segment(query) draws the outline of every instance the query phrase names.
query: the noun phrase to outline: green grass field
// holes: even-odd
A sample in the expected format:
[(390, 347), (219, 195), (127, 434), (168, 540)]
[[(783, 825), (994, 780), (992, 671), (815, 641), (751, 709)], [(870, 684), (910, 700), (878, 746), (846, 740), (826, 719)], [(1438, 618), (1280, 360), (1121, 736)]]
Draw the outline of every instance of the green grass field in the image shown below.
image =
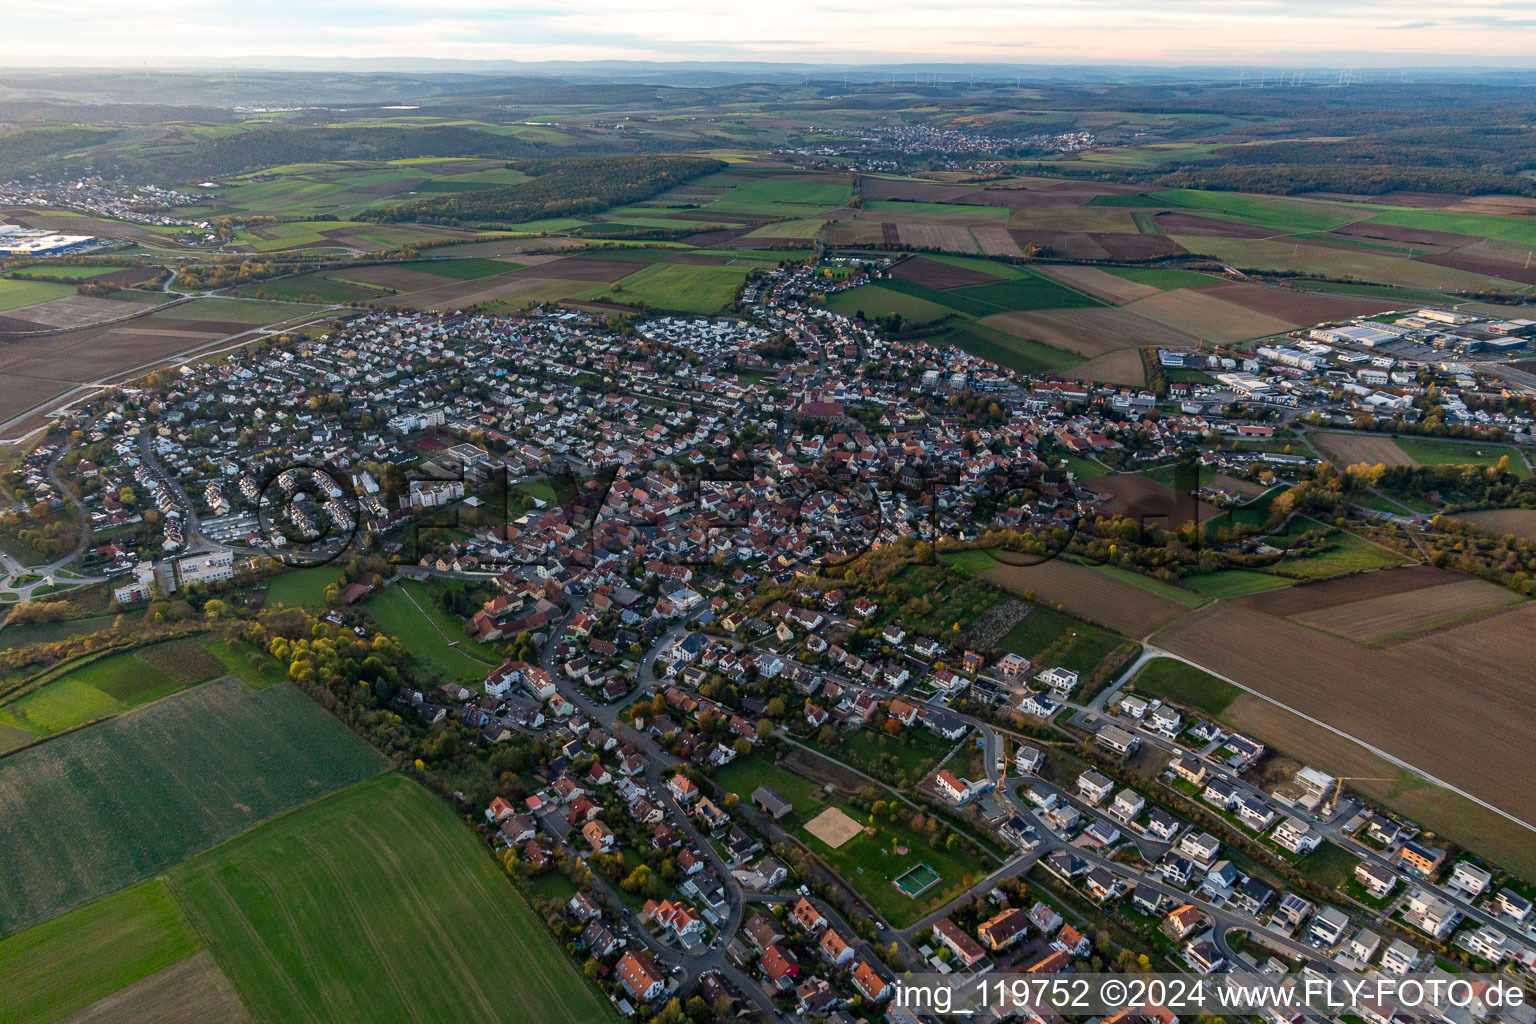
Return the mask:
[(1380, 214), (1370, 219), (1368, 223), (1506, 240), (1525, 245), (1536, 245), (1536, 220), (1525, 216), (1504, 216), (1477, 214), (1460, 214), (1436, 210), (1400, 209)]
[(32, 691), (0, 707), (0, 724), (25, 731), (35, 738), (45, 738), (95, 720), (108, 717), (161, 698), (222, 673), (222, 665), (191, 640), (181, 640), (137, 651), (110, 655), (72, 669)]
[(1207, 603), (1207, 598), (1200, 593), (1167, 583), (1144, 574), (1109, 565), (1093, 565), (1096, 571), (1131, 584), (1158, 596), (1174, 601), (1190, 608), (1199, 607)]
[(1154, 197), (1172, 206), (1214, 211), (1244, 221), (1286, 231), (1327, 230), (1362, 218), (1362, 214), (1346, 207), (1302, 200), (1198, 190), (1169, 190), (1150, 193)]
[(1124, 638), (1109, 630), (1077, 619), (1042, 604), (1031, 604), (1029, 615), (1009, 631), (999, 643), (1000, 648), (1023, 655), (1042, 667), (1059, 666), (1085, 674), (1089, 673), (1125, 642)]
[(1183, 587), (1213, 599), (1231, 598), (1278, 588), (1289, 585), (1294, 581), (1280, 577), (1252, 571), (1232, 569), (1187, 577), (1183, 580)]
[(925, 339), (936, 345), (951, 344), (972, 355), (986, 359), (998, 365), (1027, 373), (1043, 373), (1071, 368), (1083, 362), (1083, 357), (1042, 343), (1008, 334), (978, 323), (962, 320), (957, 325)]
[(299, 809), (198, 857), (172, 873), (172, 885), (193, 924), (256, 1018), (269, 1024), (328, 1021), (368, 1024), (533, 1020), (556, 1024), (590, 1024), (615, 1020), (611, 1007), (579, 974), (500, 869), (449, 807), (403, 776), (387, 775)]
[(1326, 550), (1288, 555), (1275, 566), (1276, 570), (1290, 576), (1311, 579), (1319, 579), (1402, 564), (1408, 560), (1394, 552), (1375, 544), (1348, 531), (1328, 528), (1323, 524), (1311, 519), (1303, 519), (1294, 523), (1294, 529), (1311, 531), (1328, 530)]
[[(927, 840), (895, 821), (881, 821), (873, 834), (861, 833), (834, 849), (802, 829), (799, 833), (802, 841), (825, 860), (864, 897), (867, 903), (897, 928), (906, 927), (962, 892), (967, 879), (978, 880), (990, 870), (990, 865), (956, 850), (936, 849)], [(920, 863), (927, 863), (942, 876), (942, 881), (916, 898), (909, 898), (894, 887), (890, 881)], [(832, 801), (861, 824), (866, 820), (853, 805)], [(906, 849), (905, 853), (896, 852), (898, 847)]]
[(75, 287), (70, 284), (0, 278), (0, 310), (9, 310), (75, 294)]
[(10, 1024), (49, 1024), (195, 953), (202, 944), (162, 880), (152, 880), (108, 896), (0, 941), (0, 979), (4, 979), (0, 1020)]
[(902, 280), (884, 280), (879, 286), (921, 299), (970, 316), (983, 317), (1002, 312), (1081, 307), (1104, 305), (1097, 300), (1037, 275), (1031, 274), (1023, 277), (958, 288), (940, 289)]
[(621, 291), (614, 293), (603, 291), (598, 295), (608, 300), (625, 304), (643, 304), (664, 309), (706, 314), (717, 312), (730, 302), (749, 271), (748, 267), (675, 264), (658, 263), (647, 267), (623, 279), (620, 283)]
[(376, 774), (386, 766), (383, 758), (303, 694), (287, 685), (255, 691), (236, 679), (227, 679), (195, 687), (137, 710), (0, 759), (0, 820), (6, 821), (7, 841), (0, 844), (0, 933), (8, 933), (169, 868), (198, 851), (331, 790)]
[(971, 575), (994, 567), (1000, 564), (986, 549), (974, 548), (965, 550), (941, 553), (940, 558), (951, 567), (967, 575)]
[(281, 664), (271, 655), (240, 640), (230, 639), (206, 642), (204, 646), (208, 652), (220, 661), (228, 672), (241, 679), (254, 689), (261, 689), (286, 679), (286, 674)]
[(829, 297), (826, 304), (835, 311), (849, 316), (861, 312), (869, 319), (898, 314), (905, 320), (918, 324), (936, 321), (953, 314), (952, 310), (940, 304), (890, 288), (884, 283), (874, 283), (839, 292)]
[(1130, 684), (1138, 694), (1162, 698), (1214, 716), (1220, 715), (1241, 693), (1239, 689), (1195, 667), (1172, 658), (1156, 658), (1148, 661), (1138, 672)]
[(812, 817), (824, 806), (815, 784), (776, 766), (767, 754), (755, 754), (744, 758), (738, 758), (714, 772), (712, 779), (729, 792), (734, 793), (743, 801), (749, 802), (753, 791), (759, 786), (768, 785), (793, 804), (795, 815), (803, 821)]
[[(375, 620), (381, 630), (398, 638), (417, 659), (442, 675), (446, 681), (454, 681), (476, 689), (497, 663), (477, 650), (476, 642), (465, 635), (462, 624), (442, 611), (425, 587), (410, 580), (383, 589), (362, 606)], [(459, 647), (448, 646), (451, 641), (458, 641)]]
[(1129, 267), (1123, 268), (1105, 267), (1106, 272), (1126, 280), (1164, 290), (1168, 290), (1221, 283), (1222, 278), (1197, 272), (1153, 267)]
[(1519, 451), (1511, 446), (1492, 444), (1474, 444), (1430, 438), (1401, 436), (1394, 438), (1396, 445), (1421, 465), (1476, 465), (1490, 467), (1496, 466), (1500, 459), (1507, 456), (1509, 472), (1522, 479), (1530, 473)]
[(119, 265), (50, 265), (46, 264), (25, 267), (0, 275), (7, 279), (20, 275), (37, 274), (77, 281), (82, 280), (129, 268)]
[(241, 295), (255, 295), (259, 293), (262, 298), (304, 303), (343, 303), (366, 300), (383, 294), (378, 290), (333, 279), (326, 275), (339, 272), (329, 271), (322, 273), (313, 273), (290, 278), (259, 282), (240, 290)]
[(1342, 888), (1353, 876), (1353, 872), (1360, 859), (1339, 845), (1325, 840), (1320, 846), (1297, 862), (1297, 869), (1310, 880), (1329, 889)]
[(323, 607), (323, 592), (327, 586), (337, 582), (341, 575), (334, 567), (321, 566), (313, 568), (287, 570), (269, 579), (266, 600), (267, 605), (283, 604), (288, 607), (314, 609)]

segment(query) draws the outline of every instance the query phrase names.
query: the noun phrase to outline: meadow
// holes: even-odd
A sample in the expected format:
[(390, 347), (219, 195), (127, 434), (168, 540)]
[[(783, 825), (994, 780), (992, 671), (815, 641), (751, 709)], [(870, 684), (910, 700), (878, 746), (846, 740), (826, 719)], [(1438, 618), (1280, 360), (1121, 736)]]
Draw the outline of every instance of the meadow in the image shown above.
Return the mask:
[(1130, 685), (1138, 694), (1164, 699), (1212, 716), (1220, 716), (1241, 693), (1240, 689), (1198, 668), (1177, 659), (1160, 657), (1148, 661), (1137, 673)]
[(413, 581), (403, 581), (385, 589), (369, 599), (363, 607), (373, 618), (382, 631), (398, 638), (415, 657), (444, 678), (476, 689), (495, 666), (496, 662), (478, 651), (476, 642), (465, 634), (462, 624), (441, 610), (426, 587)]
[(190, 638), (102, 657), (53, 670), (53, 678), (0, 706), (0, 723), (40, 739), (146, 704), (223, 673), (222, 664)]
[(234, 678), (202, 685), (73, 733), (0, 758), (0, 819), (6, 820), (10, 841), (0, 845), (0, 933), (8, 933), (169, 868), (196, 852), (333, 789), (376, 774), (386, 766), (381, 756), (301, 693), (286, 685), (256, 691)]
[(616, 1019), (608, 1002), (581, 976), (487, 852), (449, 807), (403, 776), (390, 774), (310, 804), (189, 861), (171, 874), (172, 885), (189, 918), (254, 1015), (268, 1024), (331, 1021), (388, 1024), (406, 1020), (451, 1024), (529, 1019), (559, 1024), (588, 1024)]
[(0, 941), (0, 978), (6, 979), (0, 1019), (8, 1024), (50, 1024), (196, 953), (203, 945), (162, 880), (153, 880), (122, 890)]

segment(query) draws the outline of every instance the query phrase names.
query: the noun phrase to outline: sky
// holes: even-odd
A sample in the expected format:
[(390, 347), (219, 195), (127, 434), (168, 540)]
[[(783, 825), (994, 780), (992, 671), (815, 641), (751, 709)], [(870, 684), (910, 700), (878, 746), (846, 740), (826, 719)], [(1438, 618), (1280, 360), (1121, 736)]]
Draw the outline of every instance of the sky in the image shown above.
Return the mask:
[(132, 65), (162, 57), (208, 65), (234, 57), (398, 57), (536, 61), (593, 60), (743, 60), (830, 63), (950, 62), (1180, 64), (1278, 64), (1332, 66), (1349, 53), (1363, 66), (1402, 66), (1422, 62), (1536, 68), (1536, 0), (1359, 0), (1353, 3), (1280, 0), (887, 0), (873, 3), (826, 0), (777, 0), (773, 3), (708, 0), (269, 0), (260, 3), (196, 0), (4, 0), (0, 60), (12, 64), (68, 63), (60, 57)]

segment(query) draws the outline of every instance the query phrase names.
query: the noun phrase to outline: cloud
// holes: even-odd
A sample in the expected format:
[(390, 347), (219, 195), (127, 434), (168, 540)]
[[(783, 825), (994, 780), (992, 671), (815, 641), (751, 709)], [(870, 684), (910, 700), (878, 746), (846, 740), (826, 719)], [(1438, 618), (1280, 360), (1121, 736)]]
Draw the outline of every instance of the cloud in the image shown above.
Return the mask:
[(1321, 5), (1312, 0), (887, 0), (875, 7), (824, 0), (780, 0), (772, 4), (725, 4), (696, 0), (580, 0), (564, 6), (544, 0), (446, 0), (425, 6), (417, 0), (340, 0), (324, 3), (278, 0), (257, 4), (209, 4), (201, 0), (146, 0), (130, 7), (117, 0), (80, 0), (64, 6), (52, 0), (8, 0), (0, 54), (32, 60), (50, 54), (136, 61), (157, 55), (223, 57), (245, 55), (496, 59), (526, 61), (604, 59), (745, 59), (874, 62), (966, 60), (1148, 63), (1261, 61), (1272, 54), (1354, 50), (1409, 61), (1422, 54), (1456, 54), (1529, 64), (1529, 41), (1508, 29), (1536, 26), (1528, 4), (1498, 0), (1367, 0), (1351, 5)]

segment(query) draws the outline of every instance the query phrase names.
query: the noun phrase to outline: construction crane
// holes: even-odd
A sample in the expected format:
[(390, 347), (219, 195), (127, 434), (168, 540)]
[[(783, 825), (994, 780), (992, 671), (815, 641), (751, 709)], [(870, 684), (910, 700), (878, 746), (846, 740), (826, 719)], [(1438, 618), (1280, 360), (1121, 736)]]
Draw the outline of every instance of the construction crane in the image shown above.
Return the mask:
[(1341, 795), (1343, 781), (1396, 781), (1390, 778), (1353, 777), (1338, 777), (1332, 794), (1320, 810), (1319, 820), (1326, 820), (1332, 816)]

